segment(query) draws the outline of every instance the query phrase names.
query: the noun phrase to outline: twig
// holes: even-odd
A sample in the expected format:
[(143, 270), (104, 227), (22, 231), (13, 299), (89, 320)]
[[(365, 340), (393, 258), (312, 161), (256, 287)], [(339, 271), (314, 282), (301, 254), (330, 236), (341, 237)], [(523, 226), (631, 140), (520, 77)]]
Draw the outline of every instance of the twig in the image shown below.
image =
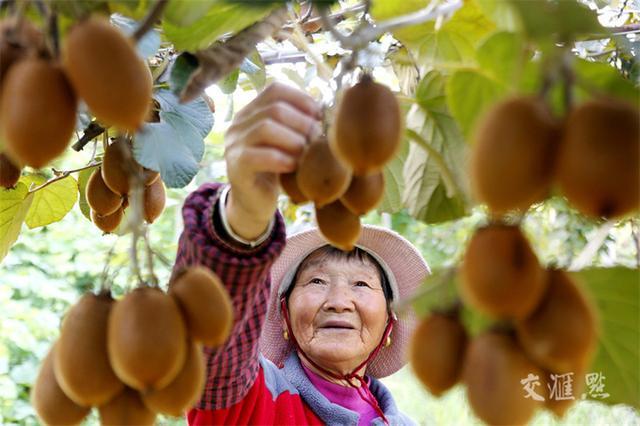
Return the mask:
[(638, 221), (638, 219), (631, 219), (631, 225), (632, 237), (635, 245), (636, 251), (636, 264), (637, 268), (640, 268), (640, 227)]
[(406, 134), (428, 153), (435, 162), (440, 170), (442, 179), (446, 189), (446, 194), (450, 198), (458, 194), (462, 194), (462, 192), (457, 184), (452, 172), (450, 170), (441, 154), (434, 148), (419, 134), (413, 130), (407, 129)]
[(316, 54), (313, 49), (311, 49), (299, 25), (295, 25), (291, 34), (290, 41), (298, 48), (304, 51), (311, 59), (315, 63), (318, 72), (318, 76), (328, 82), (331, 80), (333, 72), (329, 66), (325, 63), (324, 59)]
[(582, 41), (597, 40), (604, 39), (619, 35), (625, 35), (632, 34), (640, 32), (640, 23), (634, 23), (616, 27), (605, 27), (609, 31), (606, 33), (600, 33), (588, 35), (586, 38), (582, 38), (578, 41)]
[(226, 42), (217, 44), (209, 48), (196, 52), (199, 64), (195, 72), (191, 75), (187, 84), (181, 93), (179, 100), (183, 103), (196, 99), (204, 89), (214, 83), (240, 65), (246, 56), (256, 47), (257, 43), (279, 30), (284, 24), (289, 16), (286, 8), (279, 8), (262, 20), (246, 28), (230, 38)]
[(151, 249), (153, 256), (154, 256), (159, 260), (166, 266), (171, 267), (173, 266), (173, 263), (165, 256), (161, 253), (155, 250)]
[(153, 285), (157, 287), (159, 285), (159, 281), (154, 271), (153, 258), (154, 253), (152, 249), (150, 244), (150, 240), (148, 234), (148, 227), (145, 227), (143, 234), (144, 241), (145, 245), (146, 253), (147, 266), (150, 279)]
[(84, 130), (83, 136), (75, 143), (72, 145), (72, 149), (78, 152), (82, 150), (90, 141), (104, 132), (105, 128), (98, 124), (96, 121), (92, 121)]
[[(350, 7), (346, 8), (332, 14), (328, 15), (329, 19), (335, 24), (344, 20), (346, 15), (363, 11), (366, 9), (366, 4), (360, 4)], [(310, 18), (306, 20), (301, 20), (306, 24), (311, 24), (323, 21), (321, 16), (316, 17)]]
[(137, 42), (141, 40), (143, 36), (147, 33), (160, 18), (169, 0), (157, 0), (153, 7), (149, 12), (140, 25), (135, 31), (132, 35), (132, 39)]
[(30, 194), (40, 190), (52, 184), (69, 176), (70, 174), (94, 167), (101, 164), (101, 162), (97, 162), (80, 168), (64, 171), (57, 171), (56, 169), (52, 169), (56, 177), (52, 178), (40, 185), (29, 189), (28, 193)]
[(582, 251), (571, 263), (568, 269), (571, 270), (579, 270), (585, 268), (589, 264), (600, 248), (609, 234), (615, 223), (614, 221), (607, 221), (597, 231), (596, 233), (587, 244)]
[(100, 291), (103, 292), (110, 292), (111, 288), (111, 281), (108, 280), (110, 261), (114, 254), (117, 243), (117, 240), (112, 246), (108, 252), (106, 256), (105, 263), (101, 276), (100, 280), (101, 284)]

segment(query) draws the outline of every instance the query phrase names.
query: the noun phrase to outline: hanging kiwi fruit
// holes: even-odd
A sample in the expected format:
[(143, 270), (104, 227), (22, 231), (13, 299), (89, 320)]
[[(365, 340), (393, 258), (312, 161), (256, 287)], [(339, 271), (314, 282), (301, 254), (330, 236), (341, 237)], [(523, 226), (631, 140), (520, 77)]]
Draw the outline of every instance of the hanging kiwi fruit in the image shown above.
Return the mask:
[(370, 175), (360, 176), (353, 176), (347, 189), (339, 200), (353, 213), (361, 216), (373, 209), (381, 202), (384, 195), (384, 175), (381, 171)]
[(14, 162), (3, 153), (0, 153), (0, 186), (6, 189), (13, 188), (18, 182), (21, 175), (21, 168), (14, 163)]
[(87, 184), (85, 191), (87, 202), (91, 208), (97, 215), (104, 216), (108, 216), (117, 212), (122, 207), (123, 198), (109, 189), (109, 188), (105, 183), (99, 168), (92, 173)]
[(320, 207), (315, 207), (316, 220), (321, 234), (334, 246), (344, 251), (351, 251), (359, 237), (361, 232), (361, 227), (360, 218), (347, 209), (338, 199), (330, 204)]
[(166, 202), (166, 192), (163, 181), (161, 179), (157, 179), (144, 189), (144, 218), (149, 225), (154, 222), (161, 214), (164, 209)]
[(297, 170), (289, 173), (283, 173), (279, 175), (279, 182), (281, 187), (284, 191), (289, 197), (291, 201), (295, 204), (302, 204), (310, 201), (302, 192), (299, 187), (297, 181)]
[(569, 112), (564, 127), (564, 134), (560, 147), (556, 173), (561, 192), (584, 215), (595, 218), (619, 218), (640, 209), (640, 111), (637, 106), (623, 101), (610, 98), (598, 98), (579, 105)]
[(127, 388), (110, 401), (98, 408), (99, 416), (101, 425), (108, 426), (151, 426), (155, 424), (156, 414), (145, 405), (140, 394), (132, 388)]
[(543, 100), (535, 97), (524, 97), (520, 96), (499, 102), (491, 108), (481, 121), (474, 136), (475, 140), (471, 161), (471, 180), (475, 194), (479, 201), (486, 203), (490, 211), (495, 214), (503, 214), (511, 210), (526, 211), (530, 205), (547, 197), (550, 190), (556, 148), (558, 144), (559, 127)]
[(138, 55), (133, 41), (125, 36), (121, 31), (111, 25), (107, 17), (94, 15), (75, 24), (65, 38), (62, 48), (62, 60), (66, 72), (77, 94), (83, 99), (99, 121), (126, 131), (135, 131), (139, 129), (148, 115), (152, 92), (152, 78), (148, 66)]
[(29, 55), (44, 50), (44, 38), (41, 31), (27, 19), (20, 19), (16, 17), (8, 17), (0, 20), (0, 84), (1, 84), (11, 65), (27, 57)]
[(391, 90), (384, 85), (374, 82), (372, 76), (365, 73), (357, 84), (346, 90), (340, 96), (336, 110), (334, 122), (330, 128), (329, 141), (333, 152), (340, 160), (349, 165), (355, 175), (364, 175), (380, 171), (386, 162), (390, 161), (399, 148), (403, 129), (403, 122), (400, 108), (397, 99)]

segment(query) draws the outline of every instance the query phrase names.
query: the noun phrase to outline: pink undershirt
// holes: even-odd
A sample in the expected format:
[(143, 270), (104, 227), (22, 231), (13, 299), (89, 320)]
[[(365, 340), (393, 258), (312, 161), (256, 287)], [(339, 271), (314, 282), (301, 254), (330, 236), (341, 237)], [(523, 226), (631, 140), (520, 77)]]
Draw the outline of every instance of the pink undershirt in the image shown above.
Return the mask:
[[(331, 402), (353, 411), (359, 414), (358, 426), (368, 426), (373, 420), (379, 416), (375, 409), (360, 396), (357, 389), (352, 387), (344, 386), (330, 382), (320, 376), (301, 363), (307, 376), (316, 389)], [(367, 386), (359, 390), (366, 392), (370, 398), (376, 399), (371, 393)], [(365, 378), (368, 386), (369, 379)]]

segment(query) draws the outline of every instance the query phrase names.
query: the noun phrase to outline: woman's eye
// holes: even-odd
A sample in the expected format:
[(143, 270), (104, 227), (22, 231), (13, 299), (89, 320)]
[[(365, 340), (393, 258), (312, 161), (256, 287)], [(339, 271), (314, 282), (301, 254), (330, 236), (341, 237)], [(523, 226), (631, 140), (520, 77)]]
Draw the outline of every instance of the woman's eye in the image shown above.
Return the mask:
[(319, 278), (312, 278), (310, 281), (310, 283), (317, 284), (322, 284), (323, 282), (323, 280)]
[(369, 284), (367, 282), (361, 281), (357, 281), (355, 284), (356, 286), (361, 287), (369, 287)]

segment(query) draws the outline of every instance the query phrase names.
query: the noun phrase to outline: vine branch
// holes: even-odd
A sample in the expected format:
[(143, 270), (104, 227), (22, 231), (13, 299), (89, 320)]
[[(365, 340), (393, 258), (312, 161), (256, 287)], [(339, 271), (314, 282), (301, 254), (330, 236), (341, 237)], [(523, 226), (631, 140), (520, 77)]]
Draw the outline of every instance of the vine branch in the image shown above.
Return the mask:
[(140, 41), (142, 38), (153, 26), (161, 17), (164, 10), (168, 3), (168, 0), (157, 0), (153, 7), (146, 16), (140, 25), (135, 31), (132, 35), (132, 39), (136, 42)]
[(101, 162), (97, 162), (75, 169), (63, 171), (59, 171), (54, 168), (51, 169), (56, 176), (48, 180), (42, 184), (33, 188), (29, 189), (28, 193), (30, 194), (40, 190), (50, 185), (51, 184), (63, 179), (69, 176), (70, 174), (91, 168), (101, 165)]
[(99, 124), (95, 121), (93, 121), (83, 130), (83, 135), (77, 142), (72, 145), (72, 149), (78, 152), (82, 150), (91, 140), (105, 132), (106, 129)]

